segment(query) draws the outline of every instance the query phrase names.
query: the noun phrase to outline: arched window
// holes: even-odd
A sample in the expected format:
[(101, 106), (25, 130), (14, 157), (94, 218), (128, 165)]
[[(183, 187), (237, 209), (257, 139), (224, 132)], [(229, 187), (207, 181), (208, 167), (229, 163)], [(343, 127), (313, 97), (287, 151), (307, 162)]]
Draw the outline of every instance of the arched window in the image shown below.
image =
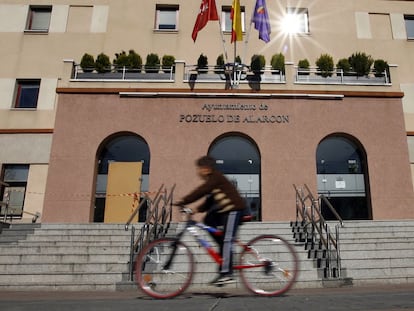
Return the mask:
[(247, 205), (250, 209), (254, 220), (261, 221), (261, 202), (260, 183), (261, 161), (259, 152), (255, 143), (250, 139), (240, 134), (233, 133), (217, 138), (211, 145), (208, 154), (216, 159), (217, 163), (217, 168), (223, 173), (232, 181), (233, 181), (246, 201)]
[[(332, 205), (341, 217), (346, 220), (355, 219), (371, 219), (372, 217), (370, 202), (366, 154), (361, 144), (354, 138), (347, 135), (337, 134), (326, 137), (319, 143), (316, 154), (318, 193), (326, 196)], [(322, 201), (322, 214), (327, 220), (334, 219), (334, 215)]]
[(95, 205), (94, 222), (102, 222), (104, 218), (104, 212), (109, 162), (142, 162), (142, 178), (141, 191), (148, 191), (149, 187), (150, 150), (144, 139), (132, 133), (123, 133), (121, 134), (113, 135), (105, 140), (100, 147), (97, 154), (98, 164)]

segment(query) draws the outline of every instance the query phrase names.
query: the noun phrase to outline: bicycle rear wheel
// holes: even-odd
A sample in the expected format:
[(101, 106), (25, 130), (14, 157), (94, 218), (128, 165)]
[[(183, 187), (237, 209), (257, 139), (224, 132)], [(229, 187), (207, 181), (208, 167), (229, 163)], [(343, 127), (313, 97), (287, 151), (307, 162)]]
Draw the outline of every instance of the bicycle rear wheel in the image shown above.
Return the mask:
[(275, 296), (280, 295), (289, 290), (296, 280), (298, 272), (298, 259), (295, 251), (291, 245), (284, 239), (275, 235), (261, 235), (251, 240), (243, 250), (241, 254), (240, 264), (246, 266), (240, 272), (241, 278), (247, 289), (256, 294), (264, 296)]
[(136, 282), (139, 288), (145, 293), (154, 298), (171, 298), (177, 296), (187, 289), (191, 282), (194, 270), (194, 260), (193, 255), (189, 248), (183, 243), (171, 238), (163, 238), (150, 243), (140, 252), (136, 261), (135, 268)]

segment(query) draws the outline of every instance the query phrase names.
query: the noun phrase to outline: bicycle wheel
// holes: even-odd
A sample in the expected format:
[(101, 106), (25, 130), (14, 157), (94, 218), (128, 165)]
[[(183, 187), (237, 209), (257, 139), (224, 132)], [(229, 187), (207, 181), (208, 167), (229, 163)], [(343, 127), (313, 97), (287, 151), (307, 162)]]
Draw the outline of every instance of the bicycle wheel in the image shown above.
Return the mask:
[(251, 240), (241, 252), (240, 264), (244, 266), (240, 271), (241, 278), (247, 289), (256, 294), (266, 296), (277, 296), (289, 290), (296, 280), (298, 272), (298, 259), (295, 250), (287, 241), (280, 237), (273, 235), (261, 235)]
[(145, 293), (154, 298), (172, 298), (182, 293), (191, 284), (194, 268), (194, 260), (193, 255), (189, 248), (183, 243), (171, 238), (163, 238), (150, 243), (140, 252), (136, 261), (135, 268), (136, 282), (139, 288)]

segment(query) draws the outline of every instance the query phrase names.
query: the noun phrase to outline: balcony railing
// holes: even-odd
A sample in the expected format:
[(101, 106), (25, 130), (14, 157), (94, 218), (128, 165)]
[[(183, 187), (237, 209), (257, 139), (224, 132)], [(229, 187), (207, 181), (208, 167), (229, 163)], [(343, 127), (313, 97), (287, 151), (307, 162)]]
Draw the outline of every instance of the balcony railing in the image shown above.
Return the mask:
[(371, 70), (368, 75), (363, 76), (359, 75), (355, 72), (345, 72), (341, 69), (334, 69), (333, 71), (325, 72), (320, 71), (316, 68), (302, 69), (295, 66), (295, 83), (316, 84), (344, 84), (367, 85), (389, 85), (391, 82), (389, 74), (386, 69), (384, 72), (380, 73), (375, 72), (375, 70)]
[(199, 82), (213, 82), (228, 81), (239, 84), (240, 83), (245, 83), (255, 79), (256, 81), (260, 76), (260, 83), (286, 83), (286, 76), (282, 71), (273, 69), (270, 66), (265, 68), (258, 73), (252, 72), (249, 66), (242, 64), (228, 64), (223, 66), (210, 66), (200, 69), (195, 65), (186, 65), (184, 73), (184, 81), (187, 82), (195, 79)]
[(160, 66), (153, 67), (149, 68), (143, 65), (139, 68), (118, 67), (112, 66), (104, 69), (103, 72), (97, 72), (94, 68), (83, 70), (79, 64), (74, 64), (73, 79), (76, 80), (112, 80), (110, 81), (119, 80), (131, 80), (144, 81), (155, 80), (174, 81), (175, 71), (175, 66), (168, 67)]
[(208, 66), (202, 69), (198, 68), (197, 65), (188, 65), (181, 61), (176, 62), (175, 65), (167, 68), (161, 66), (157, 67), (147, 68), (144, 65), (137, 69), (132, 69), (124, 67), (118, 68), (112, 66), (103, 72), (98, 73), (94, 69), (88, 70), (84, 70), (77, 64), (72, 61), (72, 72), (70, 81), (75, 82), (129, 82), (148, 83), (152, 82), (167, 83), (173, 83), (178, 85), (198, 83), (216, 85), (223, 84), (227, 88), (236, 88), (240, 86), (244, 88), (253, 87), (258, 84), (264, 84), (271, 88), (276, 88), (280, 85), (300, 86), (301, 85), (334, 85), (385, 86), (392, 86), (390, 73), (396, 73), (396, 65), (382, 73), (378, 73), (371, 71), (368, 75), (360, 76), (352, 72), (345, 73), (340, 69), (335, 69), (331, 72), (322, 72), (316, 68), (302, 69), (295, 66), (291, 63), (286, 63), (284, 72), (273, 69), (268, 65), (259, 72), (252, 72), (249, 66), (242, 64), (227, 64), (221, 67), (215, 66)]

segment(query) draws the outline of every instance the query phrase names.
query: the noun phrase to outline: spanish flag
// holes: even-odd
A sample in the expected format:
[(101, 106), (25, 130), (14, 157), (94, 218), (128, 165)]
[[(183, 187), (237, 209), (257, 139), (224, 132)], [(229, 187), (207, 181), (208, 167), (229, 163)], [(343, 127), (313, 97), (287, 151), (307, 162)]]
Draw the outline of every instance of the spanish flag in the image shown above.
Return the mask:
[(242, 30), (241, 15), (240, 0), (233, 0), (231, 11), (232, 29), (231, 42), (238, 41), (242, 41), (243, 39)]

